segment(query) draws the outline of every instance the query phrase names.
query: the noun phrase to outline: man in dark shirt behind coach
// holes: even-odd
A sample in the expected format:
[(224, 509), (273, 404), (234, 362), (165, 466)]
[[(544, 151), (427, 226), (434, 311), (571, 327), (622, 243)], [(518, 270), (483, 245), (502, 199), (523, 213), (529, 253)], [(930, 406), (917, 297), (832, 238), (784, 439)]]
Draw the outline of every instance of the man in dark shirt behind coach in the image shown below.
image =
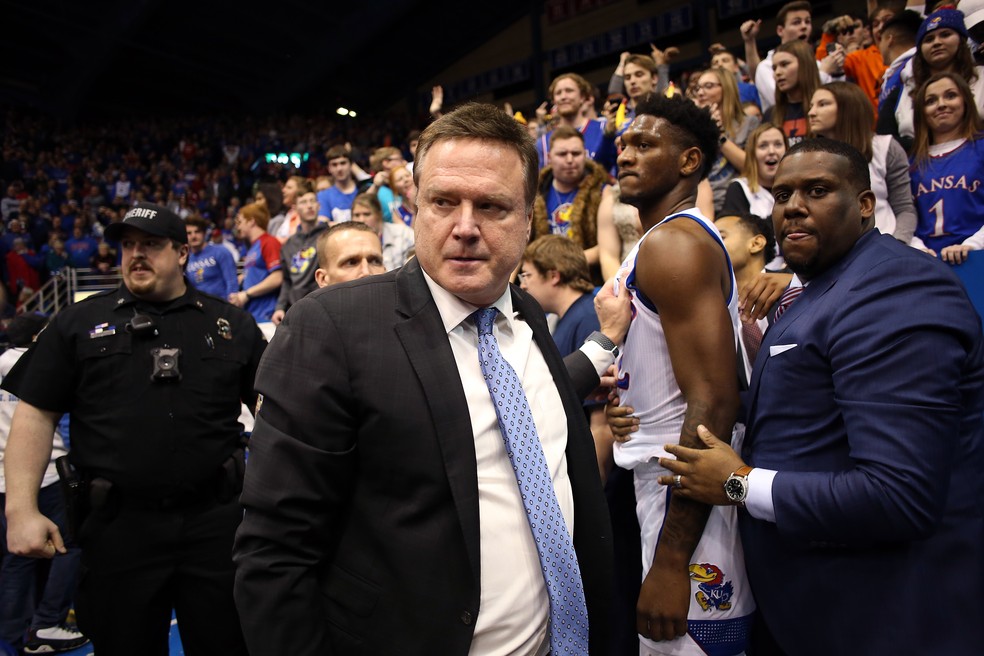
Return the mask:
[(230, 555), (234, 534), (243, 514), (238, 502), (243, 466), (239, 413), (242, 403), (255, 407), (252, 383), (265, 343), (251, 315), (214, 297), (198, 293), (183, 277), (189, 251), (184, 223), (177, 215), (160, 206), (139, 202), (120, 223), (107, 227), (107, 238), (121, 242), (123, 283), (118, 289), (96, 295), (60, 312), (2, 384), (22, 400), (13, 419), (6, 453), (8, 544), (12, 553), (50, 558), (65, 548), (56, 525), (38, 512), (36, 499), (43, 469), (48, 460), (54, 424), (63, 412), (70, 412), (72, 447), (69, 458), (83, 481), (82, 503), (89, 510), (77, 533), (84, 571), (76, 603), (79, 624), (101, 656), (134, 653), (166, 655), (172, 608), (176, 612), (183, 642), (189, 653), (246, 654), (232, 595), (234, 571)]

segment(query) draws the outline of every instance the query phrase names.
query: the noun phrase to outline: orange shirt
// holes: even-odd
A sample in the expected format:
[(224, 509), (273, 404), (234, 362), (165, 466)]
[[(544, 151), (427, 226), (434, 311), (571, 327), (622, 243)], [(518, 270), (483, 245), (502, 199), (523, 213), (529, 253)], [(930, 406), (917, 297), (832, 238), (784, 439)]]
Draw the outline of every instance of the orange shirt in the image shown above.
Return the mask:
[(848, 79), (858, 84), (869, 99), (876, 112), (879, 93), (883, 75), (886, 69), (880, 52), (876, 46), (872, 45), (867, 48), (849, 53), (845, 58), (844, 69)]

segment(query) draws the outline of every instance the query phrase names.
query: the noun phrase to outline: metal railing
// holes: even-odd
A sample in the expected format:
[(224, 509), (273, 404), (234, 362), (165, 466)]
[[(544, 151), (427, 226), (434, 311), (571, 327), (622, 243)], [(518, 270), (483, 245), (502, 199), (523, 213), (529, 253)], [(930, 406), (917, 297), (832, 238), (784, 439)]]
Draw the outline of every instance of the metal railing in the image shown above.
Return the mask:
[(97, 292), (116, 288), (120, 281), (119, 268), (114, 268), (107, 272), (103, 272), (90, 268), (73, 268), (67, 267), (52, 275), (44, 285), (21, 305), (18, 312), (35, 312), (52, 316), (69, 305)]

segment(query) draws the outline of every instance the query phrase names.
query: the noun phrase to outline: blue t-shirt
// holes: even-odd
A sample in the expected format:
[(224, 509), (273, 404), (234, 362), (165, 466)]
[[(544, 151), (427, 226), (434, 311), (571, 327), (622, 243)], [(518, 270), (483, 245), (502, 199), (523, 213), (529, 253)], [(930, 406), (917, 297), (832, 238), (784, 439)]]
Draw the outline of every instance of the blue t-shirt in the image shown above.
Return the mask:
[(345, 193), (341, 191), (334, 185), (317, 193), (317, 197), (319, 204), (319, 215), (327, 217), (334, 222), (345, 222), (351, 220), (351, 212), (352, 202), (358, 192), (357, 186), (351, 193)]
[[(562, 318), (558, 320), (553, 334), (553, 338), (561, 354), (565, 357), (579, 348), (591, 333), (600, 329), (598, 318), (593, 304), (594, 294), (589, 292), (584, 294), (572, 304)], [(590, 407), (598, 405), (598, 402), (584, 402), (585, 406)]]
[[(246, 290), (262, 281), (271, 273), (281, 268), (280, 253), (280, 245), (277, 239), (267, 233), (263, 233), (260, 238), (251, 244), (244, 259), (244, 277), (242, 285), (242, 289)], [(272, 315), (276, 308), (277, 300), (280, 290), (278, 288), (262, 296), (252, 298), (247, 304), (245, 309), (250, 312), (258, 323), (270, 321)]]
[(739, 99), (741, 103), (752, 102), (761, 109), (760, 97), (757, 88), (752, 84), (740, 81), (738, 81)]
[[(615, 165), (617, 154), (614, 144), (614, 139), (610, 138), (606, 139), (604, 133), (605, 122), (591, 118), (581, 131), (584, 141), (586, 156), (601, 165), (607, 170)], [(541, 169), (547, 165), (547, 154), (549, 150), (549, 141), (552, 131), (536, 140), (536, 148), (539, 159), (539, 165)]]
[(927, 247), (939, 253), (942, 248), (959, 244), (979, 231), (984, 224), (984, 138), (965, 142), (950, 152), (938, 157), (931, 157), (925, 166), (913, 165), (910, 171), (912, 191), (918, 215), (915, 233)]
[(565, 357), (580, 347), (591, 333), (600, 329), (598, 318), (593, 304), (594, 296), (589, 292), (584, 294), (573, 303), (558, 321), (553, 334), (553, 338), (561, 354)]
[(379, 200), (383, 214), (383, 218), (385, 222), (392, 222), (393, 218), (392, 219), (391, 205), (395, 197), (393, 190), (387, 186), (383, 186), (377, 189), (377, 199)]
[(98, 250), (98, 242), (93, 238), (84, 236), (80, 238), (74, 238), (68, 239), (65, 243), (66, 250), (69, 255), (69, 265), (76, 268), (87, 268), (92, 266), (91, 260)]
[(545, 202), (551, 234), (572, 238), (571, 215), (574, 201), (578, 191), (576, 187), (572, 192), (560, 193), (551, 184)]
[(206, 244), (200, 253), (190, 252), (186, 270), (187, 276), (196, 289), (221, 298), (225, 300), (229, 295), (238, 290), (238, 285), (236, 265), (229, 250), (222, 246), (211, 244)]

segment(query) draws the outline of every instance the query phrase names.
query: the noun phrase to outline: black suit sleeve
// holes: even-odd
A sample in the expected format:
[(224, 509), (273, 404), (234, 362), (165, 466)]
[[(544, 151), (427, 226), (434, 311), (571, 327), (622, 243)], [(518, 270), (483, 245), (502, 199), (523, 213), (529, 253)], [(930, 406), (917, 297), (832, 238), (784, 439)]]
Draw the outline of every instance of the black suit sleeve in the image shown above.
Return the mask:
[(564, 364), (570, 377), (574, 383), (575, 390), (579, 399), (585, 399), (598, 385), (600, 380), (593, 364), (586, 355), (579, 350), (576, 350), (564, 358)]
[(326, 549), (338, 537), (334, 535), (354, 484), (356, 427), (345, 351), (334, 322), (322, 306), (307, 299), (296, 304), (267, 349), (257, 371), (256, 390), (264, 396), (252, 436), (242, 501), (246, 513), (236, 537), (233, 556), (237, 566), (235, 595), (249, 649), (253, 654), (332, 654), (322, 604), (312, 602), (323, 598), (318, 581)]

